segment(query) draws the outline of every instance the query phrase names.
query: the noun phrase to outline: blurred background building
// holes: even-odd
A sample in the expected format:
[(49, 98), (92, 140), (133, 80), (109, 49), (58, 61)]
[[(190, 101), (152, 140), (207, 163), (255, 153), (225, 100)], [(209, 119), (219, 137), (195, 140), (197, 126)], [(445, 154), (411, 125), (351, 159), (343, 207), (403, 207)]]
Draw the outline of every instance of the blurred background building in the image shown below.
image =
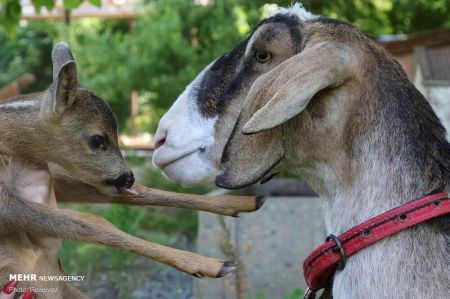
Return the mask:
[(409, 35), (389, 36), (382, 36), (381, 41), (388, 50), (402, 65), (409, 77), (416, 87), (429, 101), (444, 124), (448, 132), (450, 132), (450, 29), (438, 29)]

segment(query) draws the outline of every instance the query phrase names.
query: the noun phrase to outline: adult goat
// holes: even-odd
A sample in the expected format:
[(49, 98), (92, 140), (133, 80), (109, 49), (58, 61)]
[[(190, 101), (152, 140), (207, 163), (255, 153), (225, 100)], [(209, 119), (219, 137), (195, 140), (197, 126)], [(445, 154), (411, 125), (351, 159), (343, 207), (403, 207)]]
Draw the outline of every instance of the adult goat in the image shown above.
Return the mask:
[[(327, 202), (326, 221), (329, 232), (338, 235), (356, 225), (390, 209), (431, 193), (448, 190), (450, 169), (450, 147), (443, 127), (425, 98), (411, 83), (399, 64), (376, 42), (351, 25), (341, 21), (311, 14), (298, 4), (280, 11), (259, 23), (249, 36), (236, 47), (207, 66), (180, 96), (160, 122), (156, 137), (158, 147), (154, 155), (154, 164), (160, 167), (168, 177), (186, 184), (204, 180), (215, 180), (217, 185), (231, 189), (243, 187), (267, 178), (277, 169), (287, 169), (307, 181)], [(447, 298), (450, 293), (450, 217), (444, 216), (426, 222), (382, 240), (352, 256), (343, 271), (336, 272), (332, 288), (334, 298)]]

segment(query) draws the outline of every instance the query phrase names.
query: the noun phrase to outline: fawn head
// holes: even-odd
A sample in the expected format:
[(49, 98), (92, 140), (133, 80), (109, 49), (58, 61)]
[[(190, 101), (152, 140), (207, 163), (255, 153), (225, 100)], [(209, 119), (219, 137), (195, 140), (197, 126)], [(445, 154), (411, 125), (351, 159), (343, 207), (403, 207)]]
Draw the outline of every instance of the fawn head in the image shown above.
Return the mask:
[(72, 177), (95, 187), (103, 193), (110, 195), (121, 193), (133, 194), (135, 190), (131, 188), (134, 182), (133, 174), (123, 157), (119, 149), (117, 131), (117, 120), (109, 105), (93, 93), (85, 89), (78, 87), (78, 77), (76, 64), (69, 47), (64, 43), (58, 43), (52, 51), (53, 69), (53, 83), (44, 95), (40, 105), (39, 124), (42, 135), (46, 136), (43, 150), (46, 154), (46, 160), (57, 164), (66, 170)]

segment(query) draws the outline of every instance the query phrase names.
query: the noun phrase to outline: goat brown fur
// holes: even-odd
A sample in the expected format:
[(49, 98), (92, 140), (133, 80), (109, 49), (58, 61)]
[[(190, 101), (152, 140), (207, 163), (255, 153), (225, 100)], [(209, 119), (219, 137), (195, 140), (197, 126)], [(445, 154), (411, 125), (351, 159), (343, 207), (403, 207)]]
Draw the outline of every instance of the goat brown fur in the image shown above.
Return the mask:
[[(156, 134), (158, 140), (167, 140), (155, 153), (154, 160), (168, 176), (183, 182), (201, 167), (211, 169), (196, 181), (209, 180), (214, 176), (219, 186), (231, 189), (240, 188), (271, 177), (271, 172), (288, 171), (305, 180), (326, 202), (325, 216), (328, 233), (338, 235), (354, 226), (395, 207), (434, 192), (449, 192), (450, 162), (450, 147), (445, 130), (428, 102), (409, 80), (399, 64), (375, 41), (348, 23), (325, 17), (312, 15), (298, 3), (289, 8), (283, 9), (259, 23), (246, 39), (206, 67), (163, 117)], [(399, 233), (362, 250), (350, 258), (344, 270), (336, 272), (331, 288), (334, 298), (447, 298), (450, 291), (450, 216), (443, 216)], [(210, 125), (203, 130), (204, 149), (203, 164), (197, 167), (189, 157), (169, 165), (160, 162), (182, 153), (177, 145), (189, 143), (191, 136), (178, 136), (178, 143), (170, 142), (180, 129), (192, 128), (189, 121), (174, 123), (169, 121), (177, 111), (183, 111), (183, 105), (197, 108), (192, 114)]]

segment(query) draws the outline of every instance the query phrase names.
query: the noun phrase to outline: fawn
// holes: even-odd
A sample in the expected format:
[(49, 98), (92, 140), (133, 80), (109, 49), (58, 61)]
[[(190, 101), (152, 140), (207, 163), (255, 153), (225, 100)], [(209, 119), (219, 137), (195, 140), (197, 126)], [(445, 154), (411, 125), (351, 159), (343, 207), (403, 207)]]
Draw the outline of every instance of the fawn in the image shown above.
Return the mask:
[[(105, 220), (95, 215), (57, 208), (56, 201), (103, 202), (137, 205), (152, 205), (171, 206), (208, 211), (224, 215), (237, 216), (239, 212), (251, 212), (257, 210), (264, 202), (264, 197), (220, 196), (201, 196), (180, 194), (152, 189), (134, 183), (133, 174), (119, 150), (117, 134), (117, 121), (111, 109), (104, 101), (88, 90), (78, 87), (77, 67), (69, 47), (64, 43), (58, 43), (52, 52), (53, 68), (53, 83), (45, 92), (16, 97), (0, 103), (0, 201), (0, 280), (7, 281), (10, 274), (62, 275), (58, 258), (62, 239), (77, 240), (117, 247), (151, 258), (197, 277), (220, 277), (232, 271), (235, 267), (234, 263), (211, 258), (145, 241), (122, 232)], [(48, 288), (37, 293), (39, 298), (85, 298), (84, 294), (64, 282), (22, 281), (21, 287)]]

